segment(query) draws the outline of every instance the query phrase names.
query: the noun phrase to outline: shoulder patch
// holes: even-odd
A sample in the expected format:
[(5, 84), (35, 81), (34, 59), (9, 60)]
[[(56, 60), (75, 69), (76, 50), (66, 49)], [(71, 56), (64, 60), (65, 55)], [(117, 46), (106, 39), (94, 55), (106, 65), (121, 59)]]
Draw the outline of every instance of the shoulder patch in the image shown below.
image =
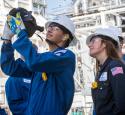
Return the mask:
[(54, 54), (58, 56), (60, 56), (66, 53), (68, 51), (66, 50), (58, 50), (60, 51), (55, 51)]
[(115, 67), (111, 69), (112, 75), (114, 76), (118, 74), (123, 74), (123, 68), (121, 67)]
[(28, 83), (29, 83), (30, 85), (31, 81), (30, 79), (25, 79), (24, 77), (23, 82)]

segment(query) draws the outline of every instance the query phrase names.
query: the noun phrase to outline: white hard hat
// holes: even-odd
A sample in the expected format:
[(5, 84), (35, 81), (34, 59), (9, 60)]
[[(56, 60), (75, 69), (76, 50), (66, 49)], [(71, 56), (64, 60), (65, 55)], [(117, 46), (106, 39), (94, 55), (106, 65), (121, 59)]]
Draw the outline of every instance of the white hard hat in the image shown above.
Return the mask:
[(49, 21), (45, 24), (45, 28), (47, 29), (49, 25), (53, 22), (57, 23), (63, 26), (71, 33), (74, 38), (75, 38), (75, 34), (74, 36), (75, 31), (75, 27), (72, 20), (69, 20), (71, 19), (64, 15), (58, 15), (60, 16), (56, 16), (53, 20)]
[(122, 32), (121, 28), (119, 28), (115, 26), (110, 26), (106, 27), (109, 28), (113, 31), (114, 31), (116, 35), (117, 33), (117, 36), (122, 36)]
[(119, 45), (119, 36), (118, 38), (119, 34), (121, 37), (121, 34), (117, 27), (111, 26), (113, 27), (107, 27), (97, 28), (95, 32), (93, 33), (95, 34), (91, 34), (91, 35), (87, 37), (86, 42), (87, 46), (91, 40), (91, 38), (93, 38), (95, 36), (99, 35), (103, 35), (108, 37), (112, 39), (118, 43)]

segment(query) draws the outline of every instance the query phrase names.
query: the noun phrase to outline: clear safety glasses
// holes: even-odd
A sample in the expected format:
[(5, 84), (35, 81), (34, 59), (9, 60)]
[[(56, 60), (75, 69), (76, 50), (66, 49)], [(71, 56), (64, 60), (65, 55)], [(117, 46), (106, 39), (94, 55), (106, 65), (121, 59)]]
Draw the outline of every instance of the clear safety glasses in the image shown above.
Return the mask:
[(51, 23), (48, 27), (47, 30), (57, 31), (61, 31), (63, 30), (59, 27), (61, 26), (55, 23)]

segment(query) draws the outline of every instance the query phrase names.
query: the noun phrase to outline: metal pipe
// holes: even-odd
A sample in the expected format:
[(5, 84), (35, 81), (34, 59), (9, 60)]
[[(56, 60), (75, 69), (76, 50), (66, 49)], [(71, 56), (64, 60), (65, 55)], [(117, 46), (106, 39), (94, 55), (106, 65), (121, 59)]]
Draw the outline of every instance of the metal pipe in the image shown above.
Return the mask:
[(78, 7), (80, 3), (82, 0), (77, 0), (74, 5), (74, 15), (78, 15), (79, 13), (79, 7)]

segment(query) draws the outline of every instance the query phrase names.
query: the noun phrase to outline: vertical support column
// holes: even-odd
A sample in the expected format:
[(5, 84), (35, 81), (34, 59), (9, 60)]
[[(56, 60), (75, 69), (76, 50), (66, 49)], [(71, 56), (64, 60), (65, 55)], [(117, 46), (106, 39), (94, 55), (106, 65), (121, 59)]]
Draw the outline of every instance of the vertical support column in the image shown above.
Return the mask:
[(43, 0), (43, 11), (42, 12), (44, 13), (42, 13), (45, 18), (46, 12), (46, 0)]
[(15, 0), (14, 4), (15, 2), (15, 6), (14, 7), (18, 8), (19, 4), (18, 6), (19, 2), (19, 0)]
[(83, 3), (82, 9), (84, 13), (87, 13), (87, 0), (82, 0), (82, 5)]
[(74, 5), (74, 15), (78, 15), (79, 13), (78, 5), (80, 4), (81, 0), (77, 0)]
[(0, 35), (2, 35), (4, 23), (6, 19), (5, 17), (5, 13), (4, 0), (0, 0), (0, 18), (1, 16), (0, 21)]
[(3, 16), (4, 14), (5, 8), (4, 4), (4, 0), (0, 0), (0, 12), (1, 10), (0, 15)]
[(29, 0), (29, 10), (28, 8), (29, 11), (33, 11), (33, 0)]
[(119, 0), (115, 0), (115, 5), (119, 6), (117, 5), (119, 5)]
[(0, 10), (4, 8), (4, 0), (0, 0)]
[(121, 17), (118, 15), (116, 15), (116, 23), (118, 27), (121, 27)]
[(102, 12), (101, 10), (100, 14), (101, 18), (101, 26), (105, 26), (106, 24), (105, 17), (106, 19), (106, 15), (103, 10)]

